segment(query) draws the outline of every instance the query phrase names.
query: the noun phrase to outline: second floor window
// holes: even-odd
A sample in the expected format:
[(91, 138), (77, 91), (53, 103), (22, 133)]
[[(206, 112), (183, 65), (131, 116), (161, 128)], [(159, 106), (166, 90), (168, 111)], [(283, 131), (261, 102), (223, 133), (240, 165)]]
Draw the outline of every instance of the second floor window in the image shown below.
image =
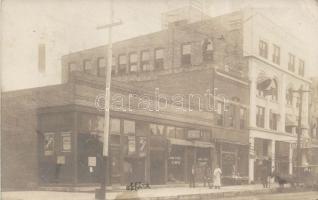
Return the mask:
[(105, 72), (106, 62), (105, 58), (98, 58), (97, 61), (97, 75), (100, 76), (104, 77), (105, 76)]
[(202, 43), (202, 47), (203, 61), (207, 61), (205, 62), (212, 61), (213, 59), (213, 49), (214, 51), (213, 45), (213, 41), (210, 39), (206, 39), (208, 38), (204, 39)]
[(244, 129), (246, 125), (246, 109), (244, 108), (240, 108), (240, 129)]
[(273, 55), (272, 60), (274, 63), (279, 65), (280, 63), (280, 47), (276, 46), (278, 45), (273, 45)]
[(270, 120), (269, 118), (270, 122), (270, 129), (273, 130), (277, 130), (277, 124), (278, 118), (278, 114), (271, 112), (270, 113)]
[(225, 105), (221, 102), (217, 102), (216, 107), (217, 105), (216, 110), (216, 122), (215, 120), (216, 125), (223, 126), (224, 124), (224, 111), (223, 106)]
[(69, 72), (78, 71), (78, 67), (77, 67), (76, 63), (71, 62), (70, 64), (69, 62), (68, 68)]
[(144, 71), (151, 71), (152, 69), (151, 70), (150, 59), (150, 53), (147, 49), (146, 51), (142, 51), (141, 54), (141, 64), (140, 62), (141, 70)]
[(259, 43), (259, 55), (262, 57), (267, 58), (268, 56), (268, 46), (266, 42), (262, 40), (260, 40)]
[(118, 72), (119, 74), (123, 74), (126, 73), (126, 68), (127, 62), (126, 55), (119, 55), (118, 60)]
[(264, 123), (265, 117), (264, 119), (265, 115), (265, 108), (260, 106), (257, 106), (256, 121), (256, 126), (259, 127), (264, 128)]
[(155, 58), (154, 60), (155, 70), (162, 70), (164, 67), (164, 51), (161, 47), (160, 49), (155, 49)]
[(225, 112), (226, 118), (226, 125), (229, 127), (235, 127), (235, 106), (232, 104), (227, 106), (227, 111)]
[(137, 53), (131, 53), (129, 56), (129, 71), (132, 72), (137, 72), (138, 70), (138, 58)]
[(181, 63), (183, 66), (187, 66), (191, 65), (191, 44), (183, 44), (181, 47)]
[(295, 70), (295, 56), (294, 55), (289, 53), (289, 59), (288, 66), (288, 70), (294, 72)]
[(299, 59), (298, 74), (303, 77), (304, 75), (305, 68), (305, 64), (303, 60)]
[(293, 103), (293, 92), (292, 88), (289, 88), (286, 92), (286, 104), (288, 105), (292, 105)]
[(90, 60), (84, 60), (83, 63), (83, 71), (88, 73), (92, 73), (92, 64)]

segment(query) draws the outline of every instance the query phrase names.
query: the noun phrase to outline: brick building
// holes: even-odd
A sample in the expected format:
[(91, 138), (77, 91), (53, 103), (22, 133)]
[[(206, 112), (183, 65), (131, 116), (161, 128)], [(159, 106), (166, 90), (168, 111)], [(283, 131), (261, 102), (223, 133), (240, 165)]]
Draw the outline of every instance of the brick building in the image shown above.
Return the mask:
[[(299, 95), (291, 91), (301, 88), (309, 89), (310, 81), (307, 77), (307, 66), (310, 61), (307, 56), (304, 43), (284, 30), (266, 17), (252, 10), (247, 9), (241, 11), (193, 23), (188, 24), (186, 19), (169, 24), (167, 29), (151, 34), (116, 43), (114, 47), (113, 68), (114, 79), (139, 86), (147, 85), (156, 88), (164, 89), (173, 93), (184, 92), (190, 93), (195, 91), (200, 93), (208, 87), (218, 88), (220, 93), (227, 95), (228, 99), (238, 99), (243, 103), (249, 103), (249, 134), (250, 142), (249, 181), (256, 181), (260, 178), (260, 174), (257, 170), (259, 165), (266, 163), (271, 170), (277, 169), (283, 173), (293, 173), (293, 162), (296, 139), (298, 109), (299, 105)], [(64, 80), (66, 80), (68, 72), (85, 69), (88, 64), (92, 73), (103, 75), (103, 59), (106, 47), (98, 47), (93, 49), (86, 50), (65, 56), (63, 60)], [(227, 77), (237, 83), (236, 86), (240, 88), (248, 83), (249, 93), (236, 93), (237, 88), (230, 88), (226, 83), (222, 89), (222, 84), (211, 83), (212, 77), (196, 77), (197, 71), (204, 71), (209, 68), (217, 69), (227, 75)], [(303, 112), (302, 127), (303, 137), (308, 138), (308, 94), (304, 94), (303, 101)], [(178, 80), (178, 75), (187, 78)], [(188, 81), (197, 78), (195, 83)]]
[[(268, 163), (274, 171), (275, 167), (283, 172), (292, 172), (293, 145), (296, 140), (295, 120), (297, 115), (297, 97), (288, 93), (289, 82), (296, 84), (295, 89), (302, 85), (307, 88), (310, 82), (306, 77), (305, 64), (307, 60), (300, 44), (286, 36), (277, 26), (259, 14), (245, 10), (189, 24), (186, 19), (168, 24), (168, 28), (161, 31), (118, 42), (113, 45), (112, 93), (121, 95), (127, 98), (131, 94), (144, 94), (151, 99), (156, 98), (156, 91), (170, 100), (161, 99), (153, 102), (167, 103), (169, 111), (155, 112), (142, 109), (127, 113), (127, 102), (123, 103), (126, 111), (111, 109), (111, 119), (110, 160), (108, 168), (109, 184), (125, 184), (132, 180), (144, 181), (153, 184), (183, 183), (188, 181), (191, 166), (196, 163), (199, 173), (198, 180), (202, 181), (203, 166), (207, 164), (213, 168), (217, 163), (222, 167), (224, 183), (231, 183), (234, 177), (239, 177), (243, 180), (258, 181), (258, 163)], [(70, 184), (74, 185), (93, 184), (98, 182), (97, 176), (99, 168), (98, 156), (101, 151), (99, 136), (102, 132), (102, 112), (98, 111), (95, 104), (96, 96), (104, 91), (103, 85), (106, 63), (106, 45), (62, 56), (62, 85), (22, 91), (10, 92), (4, 95), (4, 103), (9, 104), (3, 120), (9, 124), (24, 116), (31, 128), (25, 129), (21, 123), (20, 138), (34, 145), (20, 145), (20, 152), (11, 153), (13, 146), (21, 143), (8, 132), (15, 134), (17, 126), (8, 127), (3, 134), (3, 156), (6, 162), (3, 168), (8, 177), (3, 177), (3, 182), (10, 186)], [(25, 172), (18, 170), (12, 166), (26, 161), (29, 165)], [(206, 93), (214, 93), (213, 109), (209, 111), (209, 101)], [(17, 105), (21, 105), (21, 110), (25, 110), (24, 115), (15, 115), (20, 110)], [(308, 103), (308, 98), (304, 97), (304, 114)], [(34, 152), (19, 159), (22, 152)], [(264, 31), (263, 26), (269, 27), (272, 32)], [(296, 51), (290, 53), (288, 66), (288, 51)], [(28, 130), (28, 135), (22, 134), (24, 130)], [(180, 112), (180, 106), (187, 109)], [(33, 106), (30, 112), (28, 104)], [(309, 122), (305, 116), (303, 122)]]

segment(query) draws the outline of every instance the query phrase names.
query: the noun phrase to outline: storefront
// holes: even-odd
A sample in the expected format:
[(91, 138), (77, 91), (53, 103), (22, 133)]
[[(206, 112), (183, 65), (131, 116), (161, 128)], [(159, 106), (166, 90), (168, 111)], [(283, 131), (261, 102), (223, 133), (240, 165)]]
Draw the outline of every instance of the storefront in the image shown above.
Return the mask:
[(223, 183), (226, 185), (230, 185), (238, 183), (243, 183), (247, 181), (248, 179), (248, 168), (246, 163), (248, 162), (248, 145), (231, 143), (227, 142), (222, 142), (219, 144), (220, 148), (220, 166), (222, 171), (223, 179)]
[(278, 173), (283, 174), (289, 174), (289, 143), (285, 142), (276, 141), (275, 144), (275, 171), (276, 169)]

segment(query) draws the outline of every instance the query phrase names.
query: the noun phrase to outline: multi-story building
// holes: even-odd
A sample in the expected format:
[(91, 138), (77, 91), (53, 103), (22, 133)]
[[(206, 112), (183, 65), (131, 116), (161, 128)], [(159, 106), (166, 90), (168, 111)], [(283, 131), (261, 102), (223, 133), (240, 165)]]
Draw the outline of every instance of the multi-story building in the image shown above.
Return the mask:
[(310, 94), (310, 105), (309, 109), (310, 117), (309, 115), (310, 131), (310, 137), (308, 141), (305, 141), (303, 149), (305, 155), (304, 158), (304, 163), (310, 165), (318, 165), (318, 161), (317, 157), (318, 151), (318, 104), (318, 77), (313, 77), (315, 78), (311, 78), (312, 84), (311, 83)]
[[(243, 180), (256, 181), (258, 177), (258, 164), (265, 161), (278, 170), (292, 173), (293, 165), (292, 161), (294, 145), (296, 140), (296, 124), (299, 104), (297, 94), (292, 91), (302, 86), (306, 90), (310, 82), (306, 77), (306, 68), (307, 59), (301, 43), (261, 15), (246, 10), (192, 23), (185, 20), (169, 23), (166, 29), (150, 34), (114, 43), (113, 48), (113, 58), (111, 95), (117, 94), (127, 98), (142, 95), (161, 104), (166, 102), (168, 110), (160, 112), (142, 109), (126, 112), (130, 102), (117, 100), (117, 104), (111, 110), (110, 160), (107, 170), (111, 184), (125, 184), (132, 180), (159, 184), (188, 182), (191, 166), (196, 165), (198, 169), (198, 180), (202, 180), (203, 167), (207, 165), (213, 168), (218, 164), (223, 172), (223, 181), (229, 183), (235, 177)], [(5, 175), (3, 183), (26, 186), (25, 180), (34, 180), (34, 185), (53, 184), (93, 184), (98, 182), (99, 167), (98, 156), (102, 150), (97, 138), (102, 134), (103, 112), (98, 111), (95, 104), (96, 96), (103, 92), (106, 63), (106, 45), (66, 55), (62, 59), (62, 84), (58, 86), (14, 92), (4, 94), (4, 103), (8, 104), (4, 118), (6, 125), (2, 142)], [(304, 123), (303, 132), (306, 136), (308, 102), (308, 94), (303, 99)], [(17, 136), (33, 145), (22, 146), (13, 153), (12, 147), (19, 144)], [(29, 122), (28, 134), (23, 134), (23, 124), (18, 122), (20, 117)], [(25, 173), (16, 169), (18, 163), (24, 163), (28, 163)], [(20, 152), (33, 152), (20, 159)], [(125, 110), (117, 110), (118, 103), (123, 106)], [(157, 99), (159, 93), (164, 95)]]
[(307, 65), (309, 62), (306, 51), (306, 46), (298, 39), (285, 31), (264, 16), (253, 12), (245, 19), (244, 28), (244, 57), (248, 59), (248, 74), (250, 81), (250, 117), (249, 121), (250, 127), (249, 135), (251, 147), (255, 155), (250, 157), (249, 168), (249, 176), (251, 181), (258, 176), (257, 167), (258, 162), (263, 159), (271, 161), (272, 170), (276, 169), (279, 171), (292, 173), (293, 169), (293, 160), (296, 156), (294, 152), (296, 140), (297, 126), (299, 112), (299, 105), (302, 106), (302, 137), (308, 137), (308, 93), (304, 93), (303, 98), (303, 104), (300, 105), (300, 95), (294, 91), (299, 89), (308, 90), (310, 85), (310, 81), (307, 77)]
[[(294, 152), (296, 141), (298, 114), (299, 106), (303, 107), (302, 132), (304, 137), (308, 137), (308, 93), (303, 94), (303, 104), (299, 105), (299, 95), (294, 91), (301, 88), (305, 90), (309, 88), (310, 81), (307, 77), (307, 68), (308, 60), (304, 44), (298, 39), (285, 31), (280, 27), (264, 16), (251, 10), (246, 10), (190, 24), (185, 20), (170, 24), (168, 29), (149, 35), (118, 43), (114, 48), (114, 62), (113, 71), (114, 79), (127, 82), (140, 86), (145, 85), (163, 88), (167, 82), (167, 89), (177, 92), (181, 90), (189, 92), (198, 91), (194, 84), (187, 85), (188, 81), (176, 81), (172, 75), (168, 82), (163, 76), (187, 72), (195, 74), (196, 69), (203, 69), (207, 66), (230, 73), (234, 76), (249, 82), (249, 135), (250, 141), (249, 180), (253, 181), (259, 178), (258, 165), (265, 162), (271, 166), (271, 170), (277, 169), (282, 172), (292, 173)], [(98, 48), (84, 51), (64, 57), (64, 76), (67, 77), (67, 71), (78, 70), (85, 67), (84, 61), (77, 58), (86, 56), (94, 62), (98, 62), (96, 57), (103, 57), (105, 47)], [(102, 71), (98, 63), (92, 70)], [(223, 91), (228, 96), (233, 90)], [(241, 93), (237, 98), (244, 98)], [(202, 81), (205, 79), (200, 77), (198, 81)], [(226, 84), (225, 88), (230, 89)], [(95, 58), (90, 57), (93, 54)]]

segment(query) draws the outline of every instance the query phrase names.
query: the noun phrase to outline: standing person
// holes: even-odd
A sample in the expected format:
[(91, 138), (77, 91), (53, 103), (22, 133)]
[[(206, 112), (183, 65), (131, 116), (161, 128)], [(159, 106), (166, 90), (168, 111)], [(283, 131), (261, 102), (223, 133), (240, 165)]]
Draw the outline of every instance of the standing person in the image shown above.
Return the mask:
[(204, 187), (206, 187), (206, 182), (208, 186), (210, 189), (211, 187), (212, 171), (212, 169), (208, 166), (210, 165), (206, 164), (204, 170)]
[(218, 165), (217, 165), (213, 173), (214, 177), (214, 185), (215, 189), (220, 189), (221, 185), (221, 178), (222, 172)]
[(267, 166), (265, 161), (264, 160), (261, 166), (261, 182), (263, 186), (263, 188), (267, 188), (268, 184), (267, 185), (268, 173)]
[(196, 173), (195, 164), (193, 164), (191, 169), (190, 180), (190, 187), (193, 187), (194, 189), (195, 185), (195, 177)]

